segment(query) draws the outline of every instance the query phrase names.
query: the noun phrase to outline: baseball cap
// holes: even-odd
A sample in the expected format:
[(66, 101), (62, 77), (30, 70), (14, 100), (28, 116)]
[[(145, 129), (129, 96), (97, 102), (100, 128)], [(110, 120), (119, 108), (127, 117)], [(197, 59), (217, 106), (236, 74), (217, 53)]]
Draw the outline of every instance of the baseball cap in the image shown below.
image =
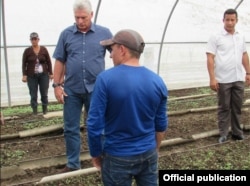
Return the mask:
[(114, 37), (110, 39), (101, 41), (100, 44), (103, 46), (109, 46), (116, 43), (116, 44), (120, 44), (125, 46), (132, 50), (134, 50), (140, 53), (142, 53), (144, 49), (145, 44), (143, 40), (143, 39), (139, 33), (133, 30), (129, 29), (123, 29), (116, 33)]
[(39, 38), (38, 34), (36, 32), (32, 32), (30, 35), (30, 38)]

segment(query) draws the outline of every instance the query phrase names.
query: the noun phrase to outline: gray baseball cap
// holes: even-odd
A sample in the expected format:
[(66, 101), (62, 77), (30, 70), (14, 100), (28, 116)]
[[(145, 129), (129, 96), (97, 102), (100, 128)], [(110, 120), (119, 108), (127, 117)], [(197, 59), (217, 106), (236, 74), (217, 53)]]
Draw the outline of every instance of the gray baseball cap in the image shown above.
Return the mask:
[(137, 32), (133, 30), (129, 29), (123, 29), (125, 30), (120, 30), (120, 31), (116, 33), (114, 37), (110, 39), (101, 41), (100, 44), (103, 46), (109, 46), (115, 44), (120, 44), (125, 46), (132, 50), (136, 51), (140, 53), (142, 53), (144, 49), (145, 45), (144, 41), (141, 35)]
[(36, 32), (32, 32), (30, 35), (30, 39), (33, 38), (39, 38), (39, 36)]

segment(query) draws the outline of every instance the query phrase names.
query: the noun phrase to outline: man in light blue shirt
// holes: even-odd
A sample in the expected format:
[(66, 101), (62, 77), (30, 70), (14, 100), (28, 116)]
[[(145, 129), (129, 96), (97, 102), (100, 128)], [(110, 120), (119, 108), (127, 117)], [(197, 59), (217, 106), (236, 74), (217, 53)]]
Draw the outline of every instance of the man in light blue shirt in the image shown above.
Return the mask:
[(80, 121), (83, 105), (86, 112), (88, 112), (91, 96), (97, 75), (105, 69), (105, 62), (104, 60), (106, 51), (106, 47), (100, 45), (100, 41), (104, 39), (108, 39), (112, 37), (112, 35), (109, 29), (91, 22), (93, 15), (92, 7), (88, 0), (76, 0), (73, 7), (76, 24), (68, 27), (61, 32), (53, 57), (56, 59), (54, 69), (54, 82), (53, 84), (55, 96), (59, 103), (64, 104), (63, 110), (64, 124), (64, 134), (66, 145), (67, 165), (60, 172), (62, 173), (80, 169), (80, 158), (79, 160), (81, 146), (80, 129)]

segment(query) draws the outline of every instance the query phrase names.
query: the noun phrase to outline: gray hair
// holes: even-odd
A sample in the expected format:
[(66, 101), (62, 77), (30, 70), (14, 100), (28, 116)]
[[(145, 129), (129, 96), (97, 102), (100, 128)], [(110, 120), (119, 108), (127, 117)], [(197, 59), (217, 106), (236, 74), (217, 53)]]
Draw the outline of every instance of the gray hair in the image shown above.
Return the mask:
[(73, 7), (74, 12), (75, 11), (79, 9), (83, 9), (88, 11), (90, 14), (92, 11), (92, 6), (89, 0), (75, 0)]

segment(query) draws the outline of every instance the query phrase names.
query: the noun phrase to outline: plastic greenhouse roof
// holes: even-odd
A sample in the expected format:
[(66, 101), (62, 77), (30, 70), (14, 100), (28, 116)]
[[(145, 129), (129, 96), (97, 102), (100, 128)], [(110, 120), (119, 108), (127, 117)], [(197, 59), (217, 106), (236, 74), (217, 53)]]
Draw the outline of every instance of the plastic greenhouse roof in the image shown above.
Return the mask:
[[(250, 1), (246, 0), (157, 0), (91, 0), (93, 9), (96, 23), (109, 27), (113, 33), (123, 28), (129, 28), (134, 29), (140, 32), (144, 38), (146, 42), (160, 42), (163, 38), (165, 42), (184, 42), (188, 41), (197, 42), (206, 41), (210, 32), (222, 26), (222, 18), (224, 11), (228, 8), (234, 8), (238, 6), (237, 10), (239, 15), (238, 28), (248, 34), (246, 36), (247, 41), (250, 41)], [(30, 32), (37, 31), (43, 39), (43, 44), (55, 44), (62, 29), (69, 25), (73, 24), (74, 20), (72, 7), (73, 1), (63, 0), (24, 0), (20, 1), (14, 0), (3, 0), (4, 4), (6, 39), (8, 45), (23, 45), (28, 43), (28, 36)]]
[[(94, 16), (92, 21), (109, 28), (113, 34), (122, 29), (133, 29), (139, 32), (143, 37), (146, 44), (140, 63), (154, 71), (160, 75), (166, 83), (169, 89), (180, 89), (205, 86), (209, 84), (209, 79), (207, 71), (205, 50), (207, 40), (212, 33), (223, 28), (223, 15), (225, 10), (229, 8), (237, 8), (238, 16), (238, 21), (236, 28), (244, 33), (247, 43), (247, 50), (250, 51), (250, 0), (91, 0)], [(73, 1), (67, 0), (1, 0), (1, 71), (1, 106), (11, 105), (29, 104), (29, 92), (26, 84), (21, 82), (22, 73), (21, 66), (22, 55), (25, 47), (30, 46), (29, 34), (32, 32), (38, 32), (40, 39), (39, 44), (46, 46), (52, 58), (53, 52), (61, 31), (74, 23), (73, 6)], [(106, 55), (105, 69), (113, 66), (112, 60)], [(49, 87), (49, 101), (55, 101), (53, 89)], [(55, 59), (51, 59), (53, 64)]]

